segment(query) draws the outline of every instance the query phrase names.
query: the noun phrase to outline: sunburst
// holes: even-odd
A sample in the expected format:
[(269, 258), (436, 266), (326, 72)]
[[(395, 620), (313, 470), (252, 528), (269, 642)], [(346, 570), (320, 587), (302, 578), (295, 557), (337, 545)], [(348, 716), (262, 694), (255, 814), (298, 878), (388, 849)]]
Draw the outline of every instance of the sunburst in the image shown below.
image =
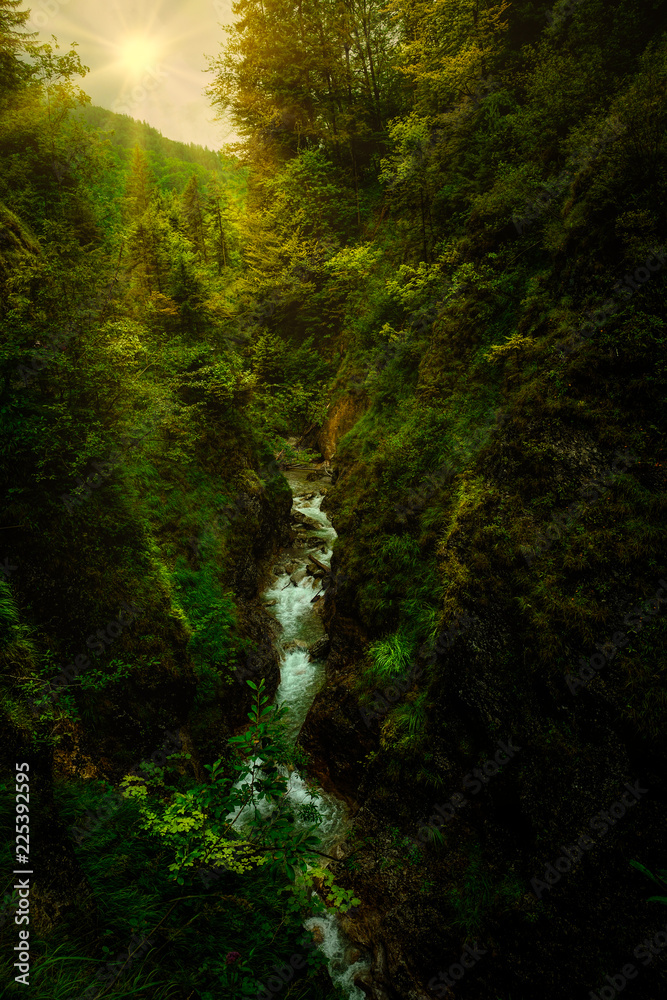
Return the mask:
[(163, 48), (156, 38), (145, 35), (132, 35), (124, 39), (118, 46), (118, 64), (132, 77), (140, 75), (149, 67), (153, 66), (159, 61)]

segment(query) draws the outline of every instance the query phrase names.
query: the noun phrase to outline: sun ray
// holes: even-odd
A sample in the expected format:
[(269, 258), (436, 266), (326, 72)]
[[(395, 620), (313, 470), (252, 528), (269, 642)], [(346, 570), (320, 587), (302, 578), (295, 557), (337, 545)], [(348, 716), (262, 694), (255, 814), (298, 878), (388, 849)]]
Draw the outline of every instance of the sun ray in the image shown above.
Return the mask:
[(102, 9), (87, 4), (77, 10), (76, 17), (70, 16), (64, 8), (58, 12), (58, 26), (54, 15), (41, 33), (47, 38), (52, 27), (77, 38), (81, 45), (80, 54), (91, 70), (86, 76), (85, 87), (96, 104), (140, 120), (148, 120), (165, 134), (179, 132), (179, 136), (200, 137), (211, 147), (219, 143), (220, 122), (209, 122), (210, 109), (203, 93), (212, 78), (207, 56), (219, 46), (221, 34), (218, 24), (229, 21), (223, 5), (232, 0), (211, 3), (209, 16), (193, 16), (192, 8), (198, 0), (184, 0), (167, 14), (163, 0), (140, 0), (131, 6), (121, 0), (107, 0)]
[(163, 47), (158, 39), (144, 34), (135, 34), (125, 37), (117, 46), (117, 63), (129, 76), (136, 76), (142, 74), (148, 66), (153, 66), (159, 61), (163, 51)]

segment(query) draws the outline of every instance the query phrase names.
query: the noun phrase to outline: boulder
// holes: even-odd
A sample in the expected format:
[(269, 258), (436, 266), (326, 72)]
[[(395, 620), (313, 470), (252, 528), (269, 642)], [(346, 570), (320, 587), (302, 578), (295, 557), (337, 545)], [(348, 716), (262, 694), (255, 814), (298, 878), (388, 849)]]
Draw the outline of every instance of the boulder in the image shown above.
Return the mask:
[(366, 997), (370, 998), (374, 998), (375, 994), (373, 990), (373, 981), (369, 971), (367, 969), (366, 971), (357, 973), (354, 977), (353, 981), (355, 986), (363, 992)]
[(321, 551), (326, 551), (326, 547), (322, 545), (322, 538), (317, 535), (308, 535), (304, 540), (305, 545), (310, 548), (313, 547), (317, 547)]
[(306, 526), (313, 529), (321, 529), (322, 525), (312, 518), (298, 511), (292, 511), (292, 521), (298, 524)]
[(309, 648), (309, 656), (311, 660), (324, 658), (328, 655), (330, 647), (330, 641), (329, 636), (325, 635), (314, 643)]
[(308, 643), (304, 640), (291, 640), (283, 644), (283, 651), (288, 652), (292, 651), (294, 649), (304, 649), (308, 648)]

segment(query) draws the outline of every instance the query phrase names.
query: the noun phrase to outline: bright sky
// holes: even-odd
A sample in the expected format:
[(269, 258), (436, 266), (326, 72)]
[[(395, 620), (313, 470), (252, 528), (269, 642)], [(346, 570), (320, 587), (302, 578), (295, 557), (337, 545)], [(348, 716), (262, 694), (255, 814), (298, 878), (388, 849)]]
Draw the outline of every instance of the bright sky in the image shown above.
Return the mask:
[(55, 34), (62, 51), (76, 40), (81, 61), (92, 70), (80, 84), (91, 97), (93, 104), (146, 121), (168, 138), (200, 144), (215, 149), (236, 138), (230, 126), (211, 123), (214, 112), (203, 92), (212, 76), (206, 71), (206, 55), (216, 55), (225, 35), (220, 25), (232, 22), (231, 0), (34, 0), (25, 0), (24, 9), (31, 9), (31, 19), (27, 27), (40, 33), (36, 41), (50, 41)]

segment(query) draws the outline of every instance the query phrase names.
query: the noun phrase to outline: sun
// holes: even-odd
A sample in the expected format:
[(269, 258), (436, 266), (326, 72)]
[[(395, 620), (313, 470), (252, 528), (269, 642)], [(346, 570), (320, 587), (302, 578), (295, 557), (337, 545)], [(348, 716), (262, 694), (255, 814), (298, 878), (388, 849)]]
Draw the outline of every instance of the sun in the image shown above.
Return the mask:
[(147, 67), (155, 64), (160, 53), (160, 46), (155, 40), (149, 37), (140, 35), (134, 35), (124, 40), (119, 47), (119, 61), (129, 73), (139, 73), (144, 71)]

